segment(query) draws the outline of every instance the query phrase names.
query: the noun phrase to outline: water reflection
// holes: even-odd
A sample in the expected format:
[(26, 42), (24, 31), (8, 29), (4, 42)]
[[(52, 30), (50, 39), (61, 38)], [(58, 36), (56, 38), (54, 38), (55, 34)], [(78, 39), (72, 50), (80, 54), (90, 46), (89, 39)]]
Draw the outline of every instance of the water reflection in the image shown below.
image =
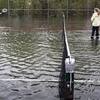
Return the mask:
[(95, 50), (98, 46), (99, 44), (99, 39), (92, 39), (91, 42), (91, 44)]

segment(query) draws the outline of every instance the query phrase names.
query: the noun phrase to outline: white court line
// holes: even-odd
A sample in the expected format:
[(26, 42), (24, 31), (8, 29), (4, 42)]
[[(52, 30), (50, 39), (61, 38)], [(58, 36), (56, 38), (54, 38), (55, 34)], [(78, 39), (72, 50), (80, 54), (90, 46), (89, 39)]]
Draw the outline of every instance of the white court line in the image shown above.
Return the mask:
[(0, 79), (0, 81), (28, 81), (32, 82), (30, 81), (39, 82), (59, 82), (59, 80), (53, 80), (41, 79), (42, 80), (36, 79)]
[(0, 28), (5, 28), (3, 29), (8, 28), (12, 28), (10, 27), (6, 27), (0, 26)]
[[(59, 80), (53, 80), (41, 79), (42, 80), (38, 79), (0, 79), (0, 81), (20, 81), (33, 82), (59, 82)], [(100, 80), (74, 80), (75, 83), (96, 83), (100, 84)]]
[(100, 83), (100, 80), (74, 80), (74, 82), (79, 83)]

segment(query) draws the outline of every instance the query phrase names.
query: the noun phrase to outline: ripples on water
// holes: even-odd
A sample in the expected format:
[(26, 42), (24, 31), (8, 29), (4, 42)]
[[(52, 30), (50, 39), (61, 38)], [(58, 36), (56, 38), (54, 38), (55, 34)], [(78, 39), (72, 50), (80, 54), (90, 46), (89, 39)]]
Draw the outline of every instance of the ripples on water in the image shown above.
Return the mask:
[[(61, 68), (62, 56), (63, 47), (62, 36), (61, 32), (50, 32), (42, 30), (43, 31), (21, 32), (17, 32), (13, 31), (3, 32), (5, 31), (0, 32), (0, 79), (31, 79), (32, 81), (33, 82), (17, 81), (1, 81), (0, 88), (0, 100), (58, 100), (58, 82), (47, 82), (50, 81), (55, 80), (59, 80), (59, 76)], [(42, 80), (46, 80), (46, 82), (38, 82)]]
[[(75, 80), (78, 80), (78, 82), (75, 82), (75, 100), (100, 100), (100, 71), (100, 39), (99, 41), (93, 40), (95, 41), (91, 41), (89, 35), (90, 37), (91, 32), (87, 31), (83, 31), (77, 32), (78, 31), (74, 32), (69, 32), (68, 36), (71, 52), (73, 56), (74, 56), (76, 60), (75, 75)], [(89, 82), (90, 81), (94, 81), (93, 82)], [(84, 82), (87, 81), (88, 81), (88, 82)]]
[(3, 82), (5, 81), (1, 81), (0, 86), (0, 100), (59, 100), (58, 95), (58, 91), (57, 87), (58, 89), (57, 83), (53, 82), (39, 82), (33, 81), (29, 82), (21, 81), (9, 81)]

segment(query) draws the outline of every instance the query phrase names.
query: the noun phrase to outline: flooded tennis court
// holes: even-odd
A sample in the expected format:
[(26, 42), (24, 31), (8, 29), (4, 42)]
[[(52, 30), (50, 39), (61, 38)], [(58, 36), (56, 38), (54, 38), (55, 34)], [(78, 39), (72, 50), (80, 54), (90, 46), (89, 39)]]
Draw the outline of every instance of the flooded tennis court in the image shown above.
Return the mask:
[[(69, 0), (64, 0), (63, 2), (59, 3), (61, 0), (55, 1), (57, 0), (37, 0), (37, 3), (33, 0), (27, 0), (22, 1), (18, 0), (12, 1), (14, 0), (1, 0), (0, 3), (0, 42), (0, 100), (63, 100), (65, 99), (60, 97), (60, 77), (62, 69), (62, 65), (64, 46), (64, 40), (62, 32), (63, 32), (62, 17), (62, 12), (64, 12), (66, 16), (66, 25), (68, 41), (71, 53), (75, 60), (74, 87), (74, 100), (99, 100), (100, 90), (100, 67), (99, 69), (100, 63), (100, 40), (90, 40), (91, 30), (91, 25), (90, 18), (92, 14), (92, 6), (95, 7), (87, 0), (83, 0), (81, 6), (79, 2), (73, 2), (73, 0), (67, 1)], [(94, 5), (99, 4), (97, 1)], [(87, 5), (86, 4), (87, 1)]]

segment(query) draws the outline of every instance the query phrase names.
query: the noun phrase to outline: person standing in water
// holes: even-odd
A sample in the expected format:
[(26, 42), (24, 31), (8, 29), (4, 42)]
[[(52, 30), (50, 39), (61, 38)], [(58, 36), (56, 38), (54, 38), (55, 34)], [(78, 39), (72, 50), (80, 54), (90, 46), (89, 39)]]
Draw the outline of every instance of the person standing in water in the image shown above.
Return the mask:
[(92, 30), (91, 39), (94, 39), (94, 35), (96, 31), (96, 39), (99, 39), (99, 32), (100, 20), (100, 9), (98, 8), (94, 8), (94, 12), (91, 18), (92, 26)]

